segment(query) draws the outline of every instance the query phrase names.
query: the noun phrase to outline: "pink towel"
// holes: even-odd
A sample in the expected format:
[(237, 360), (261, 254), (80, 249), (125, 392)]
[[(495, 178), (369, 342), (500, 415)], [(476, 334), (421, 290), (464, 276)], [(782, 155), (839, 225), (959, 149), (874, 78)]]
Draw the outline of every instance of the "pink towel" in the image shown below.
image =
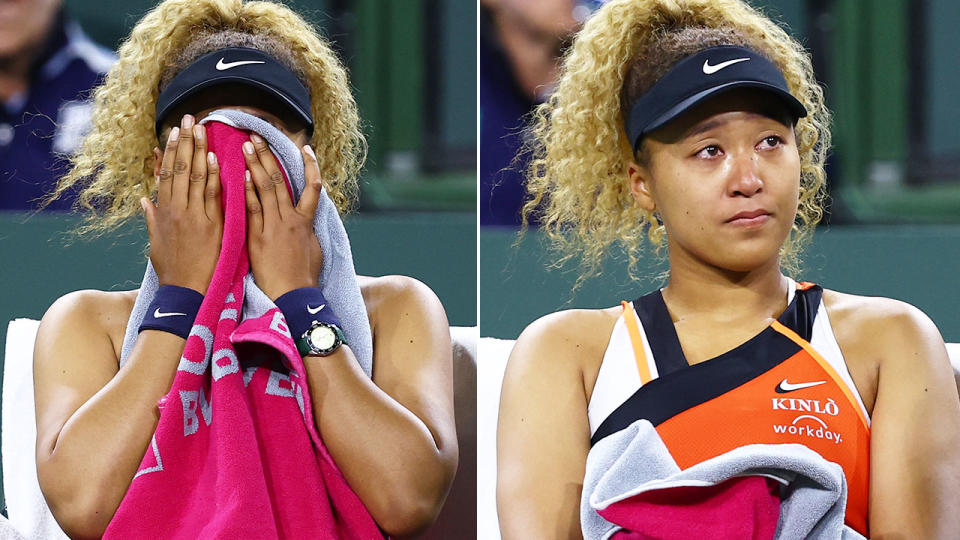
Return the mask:
[(141, 465), (105, 534), (104, 538), (270, 538), (367, 539), (384, 537), (363, 504), (349, 486), (324, 445), (314, 421), (304, 365), (280, 311), (274, 308), (258, 318), (239, 321), (243, 311), (244, 279), (249, 269), (246, 236), (243, 142), (248, 140), (248, 133), (215, 121), (206, 125), (210, 150), (217, 155), (221, 169), (225, 214), (224, 232), (220, 258), (186, 345), (170, 392), (158, 403), (161, 411), (159, 424)]
[(774, 536), (779, 518), (780, 503), (779, 484), (765, 477), (750, 476), (733, 478), (717, 485), (703, 487), (685, 486), (647, 491), (611, 505), (598, 512), (607, 520), (624, 528), (610, 537), (617, 540), (666, 539), (692, 539), (769, 540)]

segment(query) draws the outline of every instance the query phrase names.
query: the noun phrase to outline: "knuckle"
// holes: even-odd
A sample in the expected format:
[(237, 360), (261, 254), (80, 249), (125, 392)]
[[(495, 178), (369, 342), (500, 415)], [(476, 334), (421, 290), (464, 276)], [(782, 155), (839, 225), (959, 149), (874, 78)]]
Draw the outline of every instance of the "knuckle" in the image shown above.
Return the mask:
[(254, 145), (257, 151), (257, 153), (261, 155), (261, 156), (265, 156), (270, 153), (270, 151), (266, 144), (262, 143), (259, 143)]
[(159, 171), (158, 177), (160, 181), (168, 181), (172, 177), (173, 173), (169, 168), (165, 167), (161, 167)]
[(206, 175), (204, 171), (198, 170), (194, 170), (190, 176), (190, 181), (195, 183), (206, 182)]
[(174, 174), (181, 174), (187, 171), (188, 167), (187, 162), (181, 159), (177, 159), (174, 164)]
[(275, 188), (273, 182), (261, 182), (263, 183), (258, 183), (258, 188), (263, 191), (271, 191)]
[(284, 182), (284, 178), (282, 174), (279, 170), (275, 171), (270, 174), (270, 179), (271, 179), (273, 183), (278, 184)]

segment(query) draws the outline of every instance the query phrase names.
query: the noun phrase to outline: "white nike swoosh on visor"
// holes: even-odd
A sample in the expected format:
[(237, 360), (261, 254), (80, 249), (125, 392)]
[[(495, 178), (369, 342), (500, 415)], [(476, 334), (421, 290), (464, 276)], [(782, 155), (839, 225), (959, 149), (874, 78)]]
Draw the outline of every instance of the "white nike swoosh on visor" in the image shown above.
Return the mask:
[(787, 382), (787, 379), (785, 379), (779, 383), (779, 388), (784, 391), (792, 391), (815, 386), (820, 385), (826, 383), (826, 381), (818, 381), (814, 382), (804, 383), (791, 384)]
[(172, 316), (185, 316), (187, 313), (173, 312), (169, 312), (163, 313), (157, 307), (153, 315), (156, 318), (160, 318)]
[(704, 74), (712, 74), (717, 72), (731, 65), (741, 62), (750, 60), (750, 58), (740, 58), (722, 62), (713, 66), (709, 65), (709, 59), (705, 60), (704, 64), (702, 69)]
[(240, 61), (225, 63), (223, 58), (221, 58), (216, 65), (216, 69), (221, 71), (226, 70), (239, 66), (249, 64), (262, 64), (266, 62), (262, 61)]
[(325, 303), (316, 308), (311, 308), (309, 304), (305, 306), (307, 310), (310, 314), (315, 314), (317, 313), (325, 307)]

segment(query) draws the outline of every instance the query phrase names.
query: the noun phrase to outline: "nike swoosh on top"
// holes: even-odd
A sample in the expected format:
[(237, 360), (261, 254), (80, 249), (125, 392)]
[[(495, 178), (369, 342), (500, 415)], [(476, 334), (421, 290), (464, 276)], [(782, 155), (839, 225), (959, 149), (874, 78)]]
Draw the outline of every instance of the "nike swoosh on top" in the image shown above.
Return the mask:
[(160, 318), (172, 316), (185, 316), (187, 313), (173, 312), (168, 312), (164, 313), (159, 310), (159, 308), (156, 308), (154, 314), (153, 313), (154, 318)]
[(781, 393), (785, 393), (806, 388), (820, 385), (826, 383), (826, 381), (820, 381), (805, 383), (800, 383), (792, 384), (787, 382), (787, 379), (783, 379), (778, 385), (775, 390), (776, 392)]
[(722, 62), (713, 66), (709, 65), (709, 59), (705, 60), (702, 69), (704, 74), (712, 74), (717, 72), (731, 65), (741, 62), (750, 60), (750, 58), (740, 58)]
[(311, 315), (317, 313), (325, 307), (325, 303), (316, 308), (311, 308), (309, 304), (305, 306), (307, 310)]
[(221, 71), (226, 70), (239, 66), (249, 64), (262, 64), (266, 62), (262, 61), (238, 61), (226, 63), (224, 62), (224, 58), (221, 58), (216, 65), (216, 69)]

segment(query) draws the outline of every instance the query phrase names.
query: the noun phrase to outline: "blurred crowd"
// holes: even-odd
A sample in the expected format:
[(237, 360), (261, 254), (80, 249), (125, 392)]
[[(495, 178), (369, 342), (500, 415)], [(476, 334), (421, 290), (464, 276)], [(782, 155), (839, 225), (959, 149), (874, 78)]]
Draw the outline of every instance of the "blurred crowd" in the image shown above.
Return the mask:
[[(89, 128), (91, 89), (98, 84), (116, 59), (110, 50), (91, 41), (76, 23), (65, 13), (62, 0), (22, 0), (0, 2), (0, 96), (3, 106), (0, 110), (0, 210), (35, 210), (43, 196), (49, 192), (67, 166), (66, 157), (70, 155)], [(73, 196), (66, 196), (47, 207), (58, 210), (68, 209), (73, 201)]]
[(479, 94), (480, 120), (480, 225), (517, 225), (520, 221), (520, 211), (523, 201), (522, 173), (524, 166), (523, 155), (517, 155), (523, 144), (522, 128), (525, 116), (539, 103), (548, 98), (556, 81), (559, 59), (575, 33), (590, 13), (602, 4), (602, 0), (540, 0), (533, 2), (526, 0), (480, 0), (480, 31), (479, 44), (480, 66)]

